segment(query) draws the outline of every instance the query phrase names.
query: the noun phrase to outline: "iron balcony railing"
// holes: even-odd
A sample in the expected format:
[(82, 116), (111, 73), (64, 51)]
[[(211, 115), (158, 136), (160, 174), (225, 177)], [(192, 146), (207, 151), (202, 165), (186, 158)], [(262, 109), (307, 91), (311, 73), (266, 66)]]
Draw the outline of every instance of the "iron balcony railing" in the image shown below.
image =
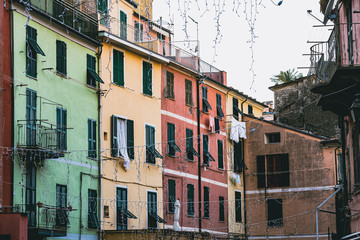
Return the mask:
[(73, 30), (85, 35), (90, 38), (97, 41), (98, 26), (97, 17), (97, 0), (78, 1), (70, 0), (65, 1), (61, 0), (15, 0), (13, 1), (19, 3), (25, 6), (25, 8), (34, 9), (56, 20), (61, 24), (65, 25)]
[(14, 212), (25, 213), (28, 215), (28, 225), (29, 229), (47, 229), (52, 235), (56, 235), (60, 236), (61, 235), (66, 234), (67, 229), (70, 224), (69, 218), (69, 214), (73, 209), (66, 207), (60, 207), (48, 205), (39, 202), (35, 204), (17, 204), (13, 210)]
[(66, 135), (63, 131), (59, 131), (59, 128), (55, 125), (42, 120), (18, 120), (17, 128), (18, 140), (18, 144), (17, 144), (19, 148), (38, 148), (51, 151), (63, 151), (64, 149), (62, 145), (66, 140)]
[(336, 28), (334, 28), (330, 35), (330, 36), (327, 42), (321, 42), (314, 45), (310, 48), (311, 56), (310, 58), (311, 62), (311, 71), (309, 71), (309, 74), (316, 74), (316, 80), (315, 85), (329, 82), (331, 78), (335, 72), (339, 64), (340, 64), (339, 57), (338, 39), (337, 37)]

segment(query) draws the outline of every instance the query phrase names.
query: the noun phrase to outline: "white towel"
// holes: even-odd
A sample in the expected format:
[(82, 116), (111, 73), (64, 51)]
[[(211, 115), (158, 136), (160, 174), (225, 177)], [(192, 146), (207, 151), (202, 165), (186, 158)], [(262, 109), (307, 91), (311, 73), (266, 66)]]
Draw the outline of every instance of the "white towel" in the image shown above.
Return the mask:
[(246, 124), (245, 122), (241, 122), (237, 121), (233, 116), (231, 122), (230, 139), (236, 142), (237, 143), (239, 142), (239, 138), (243, 138), (246, 139)]

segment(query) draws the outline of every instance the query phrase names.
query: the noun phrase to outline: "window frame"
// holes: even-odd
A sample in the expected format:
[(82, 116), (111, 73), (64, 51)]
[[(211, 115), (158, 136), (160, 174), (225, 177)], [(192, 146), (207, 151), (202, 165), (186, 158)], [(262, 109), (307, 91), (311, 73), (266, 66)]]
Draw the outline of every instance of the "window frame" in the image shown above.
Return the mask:
[(219, 221), (221, 222), (225, 222), (225, 200), (223, 196), (219, 196)]
[(96, 144), (97, 142), (97, 130), (96, 132), (97, 127), (96, 120), (88, 118), (88, 157), (93, 159), (97, 158)]
[(67, 74), (67, 46), (65, 42), (64, 41), (56, 40), (56, 68), (57, 74), (63, 75), (66, 76)]
[(222, 109), (222, 104), (221, 95), (218, 93), (216, 93), (216, 100), (217, 112), (217, 116), (220, 120), (221, 119), (224, 117), (225, 117), (225, 116)]
[(203, 218), (209, 219), (210, 217), (210, 188), (208, 186), (204, 186), (203, 189), (203, 194), (204, 198), (203, 209), (204, 210), (203, 214)]
[[(153, 95), (153, 64), (150, 62), (146, 61), (142, 61), (142, 76), (143, 90), (143, 94), (152, 97)], [(145, 74), (146, 69), (150, 74)], [(152, 86), (149, 88), (147, 88), (147, 86)]]
[(175, 99), (174, 86), (174, 73), (170, 72), (171, 71), (166, 71), (166, 78), (165, 93), (165, 97), (173, 100)]
[[(242, 212), (241, 195), (241, 191), (235, 191), (234, 204), (235, 214), (235, 222), (240, 223), (242, 222)], [(236, 196), (239, 195), (238, 197)]]
[(185, 104), (190, 107), (193, 107), (193, 103), (192, 88), (192, 81), (188, 79), (185, 79)]
[(223, 158), (224, 150), (224, 145), (222, 140), (218, 139), (217, 141), (218, 155), (218, 169), (224, 170), (224, 156)]
[(194, 195), (195, 197), (194, 185), (192, 184), (187, 184), (187, 216), (195, 217), (195, 208)]
[(168, 179), (168, 213), (174, 213), (175, 211), (176, 192), (176, 181), (173, 179)]
[[(88, 189), (88, 228), (93, 229), (99, 229), (100, 225), (98, 217), (97, 196), (97, 190), (92, 189)], [(92, 221), (91, 219), (92, 217)], [(96, 207), (93, 207), (94, 206)], [(95, 222), (92, 222), (93, 221)]]
[(113, 50), (113, 81), (112, 81), (115, 85), (124, 87), (125, 85), (125, 56), (124, 52), (114, 49)]
[(127, 152), (130, 159), (135, 159), (134, 152), (134, 121), (129, 119), (124, 118), (117, 115), (112, 115), (111, 118), (111, 156), (116, 157), (122, 157), (121, 155), (117, 155), (118, 150), (117, 141), (117, 125), (118, 119), (121, 119), (126, 121), (127, 133)]
[(56, 123), (57, 129), (56, 127), (57, 137), (57, 145), (59, 150), (62, 151), (66, 151), (67, 149), (67, 110), (63, 108), (57, 107), (56, 110)]
[[(284, 223), (283, 218), (283, 206), (282, 208), (283, 203), (282, 199), (268, 199), (266, 200), (267, 204), (268, 216), (267, 222), (267, 226), (270, 227), (283, 227)], [(277, 217), (278, 215), (282, 217)], [(276, 216), (271, 216), (274, 215)]]

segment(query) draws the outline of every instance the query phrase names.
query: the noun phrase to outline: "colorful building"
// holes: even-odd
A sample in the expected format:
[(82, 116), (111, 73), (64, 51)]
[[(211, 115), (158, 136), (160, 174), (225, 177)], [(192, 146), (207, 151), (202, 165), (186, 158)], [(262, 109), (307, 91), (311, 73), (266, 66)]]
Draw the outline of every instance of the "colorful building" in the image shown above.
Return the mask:
[(293, 128), (246, 115), (244, 119), (247, 124), (247, 138), (245, 142), (245, 164), (247, 168), (245, 173), (246, 215), (247, 236), (252, 239), (276, 238), (297, 239), (306, 239), (319, 237), (321, 239), (327, 239), (332, 237), (332, 233), (336, 233), (335, 195), (341, 188), (336, 187), (336, 160), (341, 152), (338, 140), (330, 140)]
[[(104, 239), (109, 239), (122, 237), (126, 238), (128, 231), (137, 231), (154, 230), (162, 228), (164, 224), (162, 202), (163, 189), (162, 172), (163, 160), (161, 138), (162, 134), (161, 121), (161, 65), (169, 63), (168, 59), (142, 46), (148, 37), (157, 37), (157, 33), (152, 29), (154, 25), (146, 15), (141, 15), (140, 22), (137, 11), (140, 6), (150, 12), (152, 7), (143, 7), (149, 1), (143, 1), (139, 4), (133, 1), (121, 1), (107, 5), (107, 0), (99, 4), (99, 9), (108, 21), (101, 22), (99, 36), (103, 44), (101, 56), (101, 76), (104, 82), (101, 88), (101, 139), (102, 143), (101, 166), (102, 206), (101, 220), (104, 233)], [(169, 30), (160, 28), (160, 30), (169, 34)]]
[(98, 230), (99, 226), (98, 211), (99, 166), (98, 161), (98, 129), (99, 123), (98, 104), (98, 91), (101, 80), (97, 74), (97, 52), (100, 45), (97, 40), (97, 28), (96, 1), (86, 1), (79, 5), (74, 1), (62, 2), (50, 0), (45, 2), (33, 1), (13, 1), (12, 6), (14, 69), (14, 157), (13, 204), (16, 209), (28, 215), (28, 239), (36, 239), (58, 237), (69, 239), (98, 239)]
[[(246, 222), (245, 216), (246, 216), (245, 208), (246, 204), (245, 199), (245, 193), (244, 178), (246, 166), (244, 164), (244, 160), (247, 156), (244, 155), (244, 144), (246, 141), (246, 134), (241, 138), (237, 137), (237, 141), (231, 139), (232, 130), (235, 129), (238, 122), (242, 122), (245, 114), (254, 116), (258, 118), (262, 116), (263, 109), (267, 107), (267, 106), (261, 103), (239, 91), (229, 86), (226, 92), (226, 118), (227, 148), (226, 150), (227, 156), (228, 198), (228, 205), (229, 237), (239, 239), (247, 237), (245, 228)], [(233, 119), (237, 121), (233, 123)]]

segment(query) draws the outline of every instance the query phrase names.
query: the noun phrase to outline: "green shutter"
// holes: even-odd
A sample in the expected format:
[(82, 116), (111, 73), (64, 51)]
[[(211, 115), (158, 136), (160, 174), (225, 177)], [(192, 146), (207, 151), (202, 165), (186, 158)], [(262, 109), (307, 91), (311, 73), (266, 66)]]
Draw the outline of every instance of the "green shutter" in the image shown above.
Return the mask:
[(175, 137), (175, 125), (171, 123), (167, 123), (167, 131), (168, 151), (168, 155), (171, 156), (175, 156), (175, 149), (173, 143), (174, 145)]
[(134, 159), (134, 121), (132, 120), (127, 120), (127, 146), (129, 158)]
[(169, 208), (169, 212), (172, 213), (174, 212), (175, 208), (174, 204), (176, 200), (176, 184), (175, 180), (171, 179), (169, 179), (168, 182), (168, 194)]
[(223, 142), (220, 140), (218, 140), (218, 167), (219, 169), (223, 169), (224, 168), (223, 161)]
[(111, 155), (113, 156), (117, 156), (117, 147), (118, 149), (117, 142), (117, 117), (113, 115), (111, 118)]
[(242, 143), (241, 141), (237, 142), (239, 143), (233, 142), (234, 152), (234, 171), (237, 172), (241, 172), (243, 169), (242, 149)]
[(190, 216), (194, 216), (194, 186), (191, 184), (187, 184), (187, 214)]
[(66, 45), (64, 42), (57, 40), (56, 43), (56, 68), (57, 72), (61, 73), (65, 75), (66, 75), (67, 71), (66, 64)]
[(207, 165), (209, 164), (208, 149), (208, 136), (204, 134), (203, 137), (203, 164)]
[(225, 220), (225, 216), (224, 201), (224, 197), (219, 196), (219, 221), (223, 221)]
[(88, 228), (92, 228), (95, 229), (99, 228), (100, 225), (97, 214), (97, 194), (96, 190), (93, 190), (89, 189), (88, 192)]
[(204, 187), (204, 216), (205, 218), (209, 218), (209, 206), (210, 208), (209, 204), (210, 206), (209, 199), (209, 187)]
[(125, 39), (126, 41), (127, 37), (127, 16), (125, 12), (121, 11), (120, 12), (120, 38)]
[(143, 92), (144, 94), (152, 96), (152, 64), (148, 62), (144, 61), (143, 62)]
[(242, 217), (241, 200), (241, 192), (237, 192), (236, 190), (235, 195), (235, 214), (236, 222), (240, 222), (242, 221)]
[(114, 74), (113, 79), (114, 83), (120, 86), (124, 86), (124, 56), (123, 52), (117, 51), (118, 50), (113, 50), (113, 72)]

